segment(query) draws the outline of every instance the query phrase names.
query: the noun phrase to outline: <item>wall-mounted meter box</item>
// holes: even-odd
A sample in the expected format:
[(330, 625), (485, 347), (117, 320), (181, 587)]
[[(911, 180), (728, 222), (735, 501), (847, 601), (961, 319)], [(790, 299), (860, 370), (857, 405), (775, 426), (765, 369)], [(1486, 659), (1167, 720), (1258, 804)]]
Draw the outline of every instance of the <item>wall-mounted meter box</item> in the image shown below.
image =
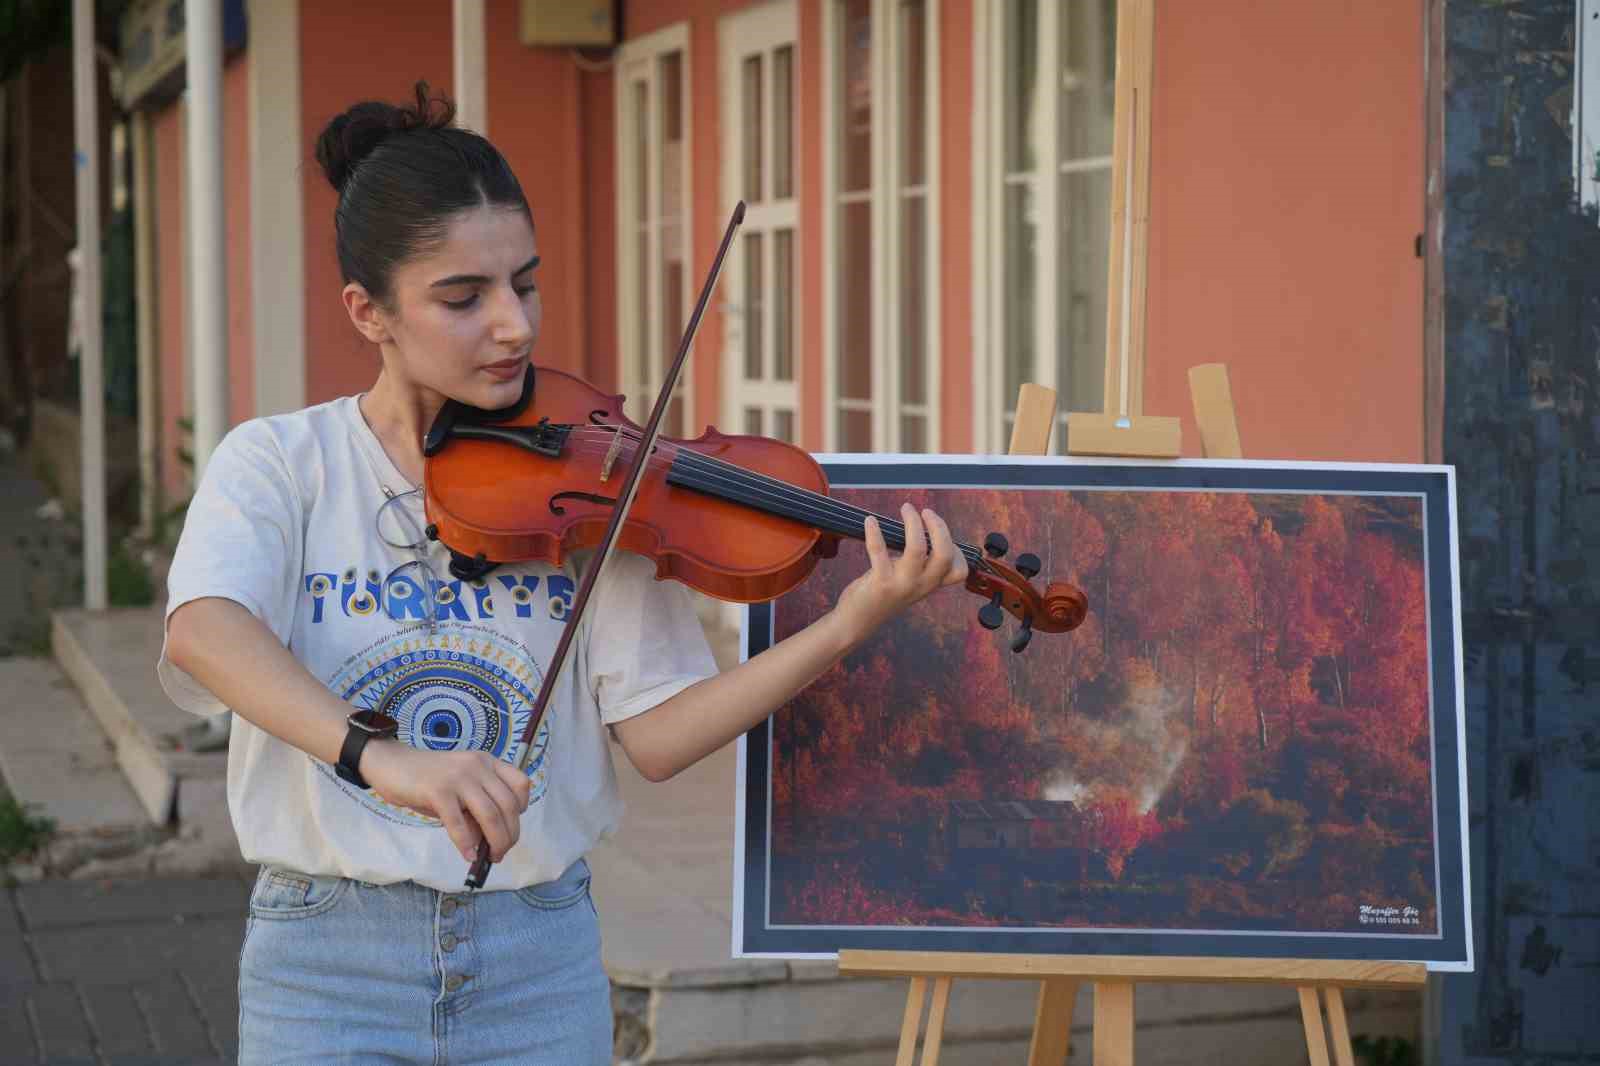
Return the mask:
[(520, 39), (525, 46), (610, 46), (615, 43), (616, 23), (614, 0), (521, 0), (520, 17)]

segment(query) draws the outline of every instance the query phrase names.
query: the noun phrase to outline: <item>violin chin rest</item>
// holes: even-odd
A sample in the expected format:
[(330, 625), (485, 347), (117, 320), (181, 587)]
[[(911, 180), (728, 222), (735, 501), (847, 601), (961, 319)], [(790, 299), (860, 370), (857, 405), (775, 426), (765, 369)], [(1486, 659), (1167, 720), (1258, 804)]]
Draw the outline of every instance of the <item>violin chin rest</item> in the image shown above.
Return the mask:
[(449, 440), (456, 424), (490, 424), (508, 421), (524, 412), (532, 401), (535, 385), (535, 366), (530, 362), (526, 370), (522, 390), (518, 400), (508, 406), (491, 410), (478, 408), (449, 399), (443, 404), (424, 437), (423, 450), (425, 457), (434, 456)]

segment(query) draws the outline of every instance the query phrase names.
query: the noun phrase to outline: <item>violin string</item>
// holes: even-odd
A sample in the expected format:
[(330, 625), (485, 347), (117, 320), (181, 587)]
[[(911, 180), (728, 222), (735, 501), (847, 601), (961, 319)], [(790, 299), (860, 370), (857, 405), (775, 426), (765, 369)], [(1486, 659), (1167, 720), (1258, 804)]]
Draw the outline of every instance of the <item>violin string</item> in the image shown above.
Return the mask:
[[(665, 466), (670, 470), (675, 466), (707, 476), (713, 485), (747, 489), (754, 488), (760, 493), (759, 499), (768, 502), (787, 502), (807, 517), (824, 517), (839, 520), (860, 520), (870, 514), (877, 519), (887, 535), (904, 539), (905, 531), (903, 524), (768, 476), (685, 449), (673, 449), (675, 456), (653, 457), (646, 462), (650, 466)], [(602, 445), (588, 443), (576, 450), (583, 454), (595, 454), (606, 450)], [(725, 469), (729, 473), (723, 474), (717, 468)], [(959, 545), (965, 550), (971, 546)]]
[[(804, 517), (823, 517), (841, 521), (859, 521), (870, 515), (877, 518), (887, 537), (905, 542), (905, 528), (902, 523), (829, 497), (718, 459), (672, 445), (666, 445), (676, 456), (671, 458), (665, 455), (647, 460), (647, 465), (679, 465), (685, 470), (698, 472), (709, 478), (714, 486), (727, 486), (757, 491), (756, 499), (766, 502), (787, 502)], [(975, 547), (957, 542), (957, 546), (971, 563), (983, 561)], [(607, 445), (585, 443), (578, 451), (588, 454), (605, 450)], [(614, 440), (614, 433), (601, 430), (599, 435), (606, 441)], [(716, 468), (729, 472), (721, 476)], [(635, 440), (639, 438), (630, 434), (626, 439)], [(581, 431), (587, 437), (594, 431)]]
[[(725, 461), (674, 445), (657, 445), (668, 453), (648, 459), (647, 466), (679, 467), (709, 479), (711, 487), (733, 488), (755, 493), (752, 498), (761, 502), (786, 503), (803, 518), (817, 517), (842, 522), (859, 522), (869, 515), (877, 519), (887, 538), (905, 543), (906, 535), (903, 523)], [(617, 434), (615, 430), (595, 427), (575, 431), (581, 442), (576, 451), (582, 454), (596, 454), (608, 451)], [(982, 565), (988, 571), (987, 561), (976, 547), (957, 542), (957, 546), (969, 563)], [(625, 441), (637, 442), (639, 437), (630, 431), (623, 431)], [(632, 454), (627, 448), (620, 448), (619, 457)]]

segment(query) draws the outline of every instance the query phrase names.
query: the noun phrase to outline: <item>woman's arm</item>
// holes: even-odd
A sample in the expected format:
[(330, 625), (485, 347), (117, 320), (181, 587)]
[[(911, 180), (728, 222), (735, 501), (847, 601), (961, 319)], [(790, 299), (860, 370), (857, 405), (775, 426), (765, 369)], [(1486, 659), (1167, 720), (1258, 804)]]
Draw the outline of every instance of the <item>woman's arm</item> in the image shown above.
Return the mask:
[[(304, 668), (259, 618), (236, 601), (220, 598), (201, 598), (181, 605), (168, 621), (167, 656), (237, 714), (272, 735), (326, 763), (336, 763), (348, 730), (346, 719), (351, 709)], [(368, 743), (360, 758), (359, 772), (385, 800), (439, 817), (465, 859), (473, 860), (481, 836), (487, 835), (495, 862), (518, 840), (521, 813), (529, 802), (530, 780), (514, 767), (483, 752), (429, 753), (402, 743)]]
[[(902, 506), (907, 548), (899, 558), (892, 560), (875, 519), (867, 518), (865, 540), (871, 568), (846, 587), (834, 609), (805, 629), (728, 671), (695, 684), (651, 710), (614, 725), (616, 737), (639, 772), (654, 782), (668, 779), (753, 727), (847, 654), (889, 618), (943, 586), (966, 581), (966, 560), (956, 549), (945, 523), (929, 510), (920, 514), (908, 504)], [(932, 550), (925, 546), (924, 519)]]

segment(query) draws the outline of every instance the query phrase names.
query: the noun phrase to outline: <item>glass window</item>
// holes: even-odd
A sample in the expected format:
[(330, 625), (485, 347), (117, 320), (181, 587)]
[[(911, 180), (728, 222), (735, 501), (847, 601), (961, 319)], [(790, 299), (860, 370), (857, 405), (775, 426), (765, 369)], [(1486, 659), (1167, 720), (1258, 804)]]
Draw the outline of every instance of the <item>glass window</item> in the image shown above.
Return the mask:
[[(619, 201), (626, 206), (625, 241), (620, 302), (622, 387), (636, 416), (646, 415), (676, 354), (687, 320), (689, 274), (688, 199), (684, 55), (679, 48), (656, 48), (619, 66), (619, 96), (625, 103), (622, 123)], [(669, 405), (664, 432), (682, 436), (685, 423), (684, 380)]]
[(930, 66), (934, 28), (930, 0), (833, 0), (832, 19), (833, 133), (831, 275), (834, 313), (833, 361), (834, 447), (846, 451), (923, 450), (935, 444), (933, 422), (936, 331), (930, 325), (934, 283), (931, 190), (935, 78)]
[(1114, 125), (1116, 0), (1062, 0), (1058, 3), (1009, 0), (998, 20), (1001, 32), (996, 83), (1004, 148), (996, 184), (996, 211), (1003, 232), (992, 276), (997, 307), (998, 373), (1003, 432), (1008, 436), (1020, 385), (1028, 381), (1056, 389), (1060, 422), (1052, 439), (1057, 451), (1064, 447), (1066, 412), (1102, 410), (1104, 398), (1111, 157)]

